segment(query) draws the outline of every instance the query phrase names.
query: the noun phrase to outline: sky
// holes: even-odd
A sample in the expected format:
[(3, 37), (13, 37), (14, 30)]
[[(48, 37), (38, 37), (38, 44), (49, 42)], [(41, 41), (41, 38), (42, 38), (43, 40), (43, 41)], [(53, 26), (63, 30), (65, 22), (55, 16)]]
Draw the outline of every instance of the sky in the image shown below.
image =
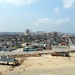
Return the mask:
[(24, 29), (29, 29), (34, 32), (37, 31), (42, 31), (49, 32), (56, 31), (66, 33), (75, 33), (75, 0), (0, 0), (0, 32), (23, 32), (26, 30)]

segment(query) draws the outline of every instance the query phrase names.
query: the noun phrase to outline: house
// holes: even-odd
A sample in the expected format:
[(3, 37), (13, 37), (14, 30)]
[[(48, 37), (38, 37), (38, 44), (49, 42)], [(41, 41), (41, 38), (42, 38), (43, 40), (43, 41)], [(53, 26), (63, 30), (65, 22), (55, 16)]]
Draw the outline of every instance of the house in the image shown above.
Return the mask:
[(67, 44), (67, 42), (60, 42), (59, 45), (62, 46), (66, 46)]

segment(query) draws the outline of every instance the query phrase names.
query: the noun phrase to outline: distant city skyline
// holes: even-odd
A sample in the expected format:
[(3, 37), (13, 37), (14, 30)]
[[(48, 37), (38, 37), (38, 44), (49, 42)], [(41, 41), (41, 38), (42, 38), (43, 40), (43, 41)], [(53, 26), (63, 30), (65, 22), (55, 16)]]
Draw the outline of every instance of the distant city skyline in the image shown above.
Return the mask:
[(39, 31), (46, 31), (44, 32), (48, 31), (47, 32), (55, 31), (65, 33), (75, 33), (75, 0), (0, 0), (0, 32), (23, 32), (26, 30), (24, 29), (29, 29), (34, 32)]

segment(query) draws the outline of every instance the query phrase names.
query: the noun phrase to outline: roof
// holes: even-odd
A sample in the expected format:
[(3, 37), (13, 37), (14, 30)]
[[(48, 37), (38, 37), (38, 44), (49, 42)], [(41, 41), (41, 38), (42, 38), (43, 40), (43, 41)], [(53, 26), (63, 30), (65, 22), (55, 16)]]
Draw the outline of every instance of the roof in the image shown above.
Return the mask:
[(17, 62), (19, 61), (14, 58), (10, 58), (9, 56), (1, 56), (0, 59), (0, 61), (11, 62)]
[(58, 44), (67, 44), (67, 42), (61, 42)]

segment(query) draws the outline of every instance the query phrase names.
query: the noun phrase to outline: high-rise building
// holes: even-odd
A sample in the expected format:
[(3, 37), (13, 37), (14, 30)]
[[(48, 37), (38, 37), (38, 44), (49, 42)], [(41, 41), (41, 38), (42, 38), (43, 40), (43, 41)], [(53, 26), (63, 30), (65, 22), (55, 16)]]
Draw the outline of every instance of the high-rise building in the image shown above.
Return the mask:
[(30, 34), (30, 30), (28, 29), (26, 29), (24, 35), (29, 35)]
[(35, 35), (43, 35), (44, 33), (44, 31), (37, 31), (36, 30)]
[(48, 35), (51, 37), (58, 37), (56, 36), (60, 37), (62, 33), (60, 32), (50, 32)]

